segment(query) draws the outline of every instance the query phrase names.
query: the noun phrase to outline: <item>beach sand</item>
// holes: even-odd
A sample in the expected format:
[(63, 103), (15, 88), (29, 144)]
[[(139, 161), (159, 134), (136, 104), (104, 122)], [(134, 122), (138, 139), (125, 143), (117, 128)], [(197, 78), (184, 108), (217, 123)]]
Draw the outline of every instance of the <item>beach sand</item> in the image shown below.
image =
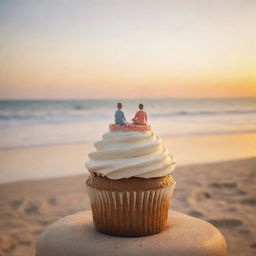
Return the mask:
[[(171, 208), (184, 213), (207, 220), (216, 226), (224, 235), (228, 243), (228, 255), (239, 255), (244, 256), (256, 254), (256, 224), (255, 220), (256, 204), (256, 158), (248, 158), (246, 159), (203, 164), (198, 164), (178, 166), (176, 172), (172, 174), (177, 181), (177, 185), (172, 199)], [(85, 190), (85, 183), (86, 175), (79, 175), (79, 176), (56, 178), (34, 181), (19, 182), (0, 185), (0, 255), (21, 256), (29, 255), (34, 256), (35, 242), (37, 238), (44, 229), (53, 222), (59, 218), (76, 212), (90, 208), (89, 203), (88, 196)]]

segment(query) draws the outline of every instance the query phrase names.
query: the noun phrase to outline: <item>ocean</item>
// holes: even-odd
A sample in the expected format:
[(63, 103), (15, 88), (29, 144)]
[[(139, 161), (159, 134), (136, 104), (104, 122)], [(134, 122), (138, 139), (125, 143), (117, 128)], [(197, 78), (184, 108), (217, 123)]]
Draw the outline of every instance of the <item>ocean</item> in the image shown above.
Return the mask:
[[(87, 99), (83, 100), (0, 100), (0, 149), (8, 149), (76, 143), (92, 143), (101, 139), (103, 133), (108, 132), (108, 125), (114, 122), (114, 113), (116, 109), (116, 103), (120, 100), (114, 99)], [(137, 99), (121, 100), (124, 105), (123, 110), (127, 119), (129, 122), (136, 112), (139, 103), (143, 103), (153, 130), (160, 136), (184, 136), (209, 135), (239, 133), (256, 133), (256, 98), (238, 98), (236, 99), (145, 99), (141, 100)]]

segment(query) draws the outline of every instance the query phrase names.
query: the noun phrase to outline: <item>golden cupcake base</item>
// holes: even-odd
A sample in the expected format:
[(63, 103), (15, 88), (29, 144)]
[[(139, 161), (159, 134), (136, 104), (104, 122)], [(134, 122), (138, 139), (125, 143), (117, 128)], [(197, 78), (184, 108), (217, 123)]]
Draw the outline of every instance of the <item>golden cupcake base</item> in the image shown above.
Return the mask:
[(137, 178), (124, 179), (115, 181), (99, 176), (93, 175), (87, 181), (87, 187), (91, 205), (94, 224), (97, 230), (107, 234), (119, 236), (143, 236), (157, 233), (165, 229), (168, 216), (168, 211), (172, 194), (175, 186), (175, 182), (170, 175), (164, 177), (147, 179)]

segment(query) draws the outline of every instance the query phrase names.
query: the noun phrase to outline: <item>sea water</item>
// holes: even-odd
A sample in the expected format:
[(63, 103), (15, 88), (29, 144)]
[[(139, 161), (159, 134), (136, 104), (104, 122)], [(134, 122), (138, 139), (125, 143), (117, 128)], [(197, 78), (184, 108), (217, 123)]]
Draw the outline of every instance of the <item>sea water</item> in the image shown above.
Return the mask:
[(138, 104), (143, 103), (153, 130), (161, 137), (168, 136), (185, 136), (210, 135), (236, 133), (256, 133), (256, 98), (239, 98), (235, 99), (132, 99), (126, 100), (108, 99), (62, 100), (0, 100), (0, 149), (7, 149), (42, 146), (72, 143), (92, 143), (101, 139), (102, 134), (108, 131), (108, 125), (114, 122), (114, 113), (116, 109), (116, 102), (121, 101), (124, 105), (123, 109), (126, 118), (130, 123), (132, 118), (138, 109)]

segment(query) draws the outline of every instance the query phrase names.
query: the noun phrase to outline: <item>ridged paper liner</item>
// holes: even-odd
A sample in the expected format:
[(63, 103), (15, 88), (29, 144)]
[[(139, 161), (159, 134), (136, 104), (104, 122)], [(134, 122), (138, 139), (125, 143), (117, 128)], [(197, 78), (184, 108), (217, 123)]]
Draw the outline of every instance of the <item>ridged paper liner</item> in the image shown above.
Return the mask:
[(170, 201), (175, 185), (175, 183), (170, 186), (163, 188), (154, 190), (142, 191), (126, 191), (122, 192), (114, 191), (98, 190), (87, 185), (92, 211), (94, 224), (97, 230), (108, 234), (124, 236), (142, 236), (157, 233), (165, 228), (168, 215), (168, 210), (170, 205)]

